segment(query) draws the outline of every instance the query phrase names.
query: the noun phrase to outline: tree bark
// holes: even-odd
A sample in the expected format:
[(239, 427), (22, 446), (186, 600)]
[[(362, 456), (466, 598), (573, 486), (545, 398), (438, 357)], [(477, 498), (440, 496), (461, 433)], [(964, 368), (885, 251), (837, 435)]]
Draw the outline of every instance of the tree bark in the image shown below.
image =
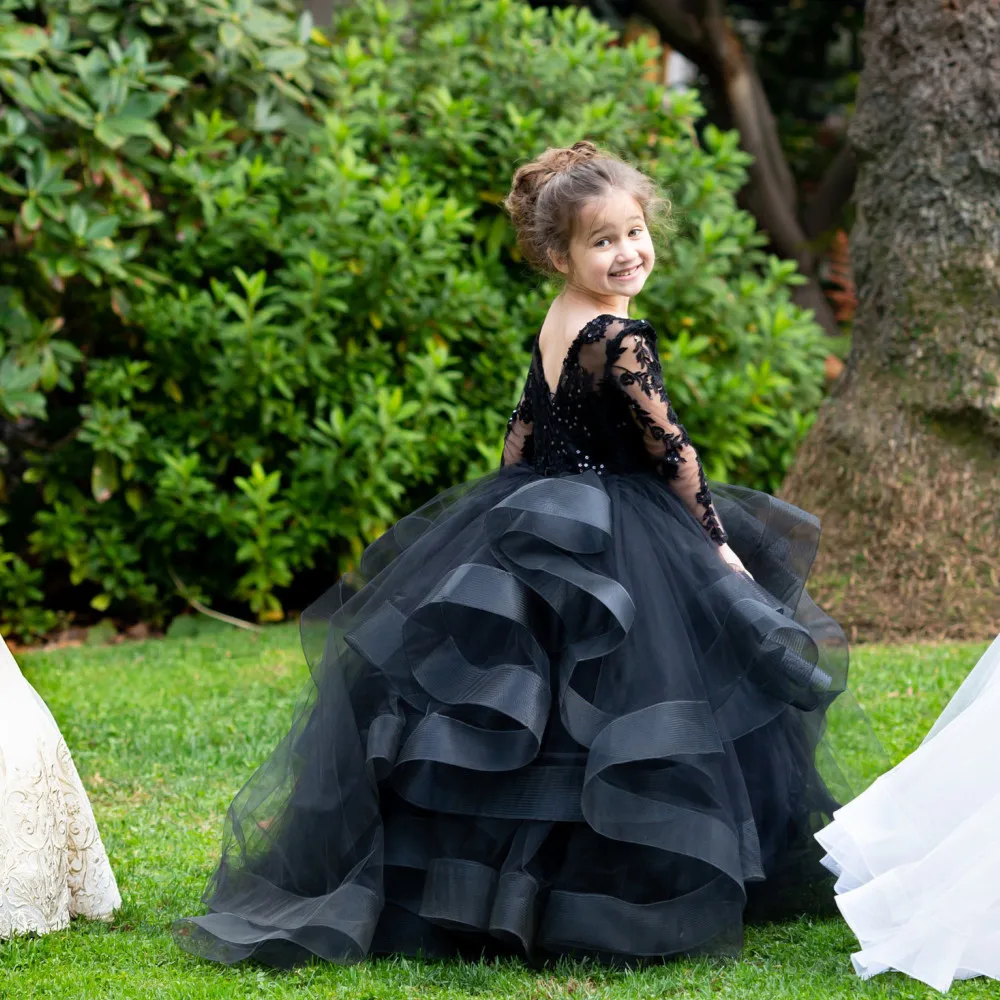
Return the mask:
[(869, 0), (866, 12), (865, 60), (850, 137), (858, 158), (857, 219), (851, 242), (859, 299), (851, 356), (844, 374), (799, 453), (782, 491), (789, 500), (817, 513), (824, 522), (824, 541), (817, 567), (818, 596), (862, 637), (913, 636), (993, 637), (1000, 629), (1000, 110), (1000, 5), (997, 0)]

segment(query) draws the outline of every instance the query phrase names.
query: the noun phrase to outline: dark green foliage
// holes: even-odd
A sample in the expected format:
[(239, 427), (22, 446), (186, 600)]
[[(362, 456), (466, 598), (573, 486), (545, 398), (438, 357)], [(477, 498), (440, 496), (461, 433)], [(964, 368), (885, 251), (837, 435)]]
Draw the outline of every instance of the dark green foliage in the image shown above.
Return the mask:
[(668, 387), (713, 476), (775, 487), (822, 396), (824, 342), (809, 317), (788, 302), (793, 268), (764, 255), (752, 218), (734, 206), (746, 162), (733, 136), (709, 130), (702, 144), (694, 136), (698, 99), (641, 83), (646, 49), (613, 46), (611, 33), (585, 12), (540, 12), (508, 0), (428, 0), (392, 5), (364, 0), (344, 14), (329, 39), (285, 0), (0, 1), (0, 226), (0, 459), (5, 499), (0, 569), (0, 617), (4, 630), (27, 636), (51, 629), (62, 609), (158, 619), (180, 606), (178, 587), (208, 603), (243, 603), (262, 619), (280, 618), (289, 587), (313, 566), (328, 581), (418, 498), (496, 465), (506, 415), (519, 392), (531, 336), (554, 289), (522, 267), (500, 204), (514, 167), (547, 146), (589, 137), (643, 163), (673, 197), (676, 225), (639, 308), (659, 328)]

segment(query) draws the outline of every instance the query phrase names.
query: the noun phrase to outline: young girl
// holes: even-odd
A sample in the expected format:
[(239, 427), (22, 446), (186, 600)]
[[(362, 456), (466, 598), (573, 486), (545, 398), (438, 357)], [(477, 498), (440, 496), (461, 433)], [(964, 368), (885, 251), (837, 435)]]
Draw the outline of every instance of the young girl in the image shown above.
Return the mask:
[(64, 740), (47, 707), (21, 673), (6, 645), (0, 636), (0, 939), (28, 933), (43, 934), (67, 927), (73, 915), (107, 920), (120, 905), (121, 899), (90, 805)]
[(323, 596), (303, 617), (304, 646), (312, 667), (311, 695), (287, 738), (238, 795), (230, 810), (224, 855), (205, 896), (210, 913), (179, 922), (181, 947), (225, 963), (250, 957), (281, 965), (314, 955), (345, 962), (375, 953), (470, 954), (504, 950), (538, 957), (569, 952), (619, 959), (739, 949), (745, 906), (768, 915), (801, 908), (824, 876), (812, 836), (836, 806), (813, 763), (825, 711), (846, 680), (846, 646), (841, 631), (810, 602), (803, 589), (819, 536), (814, 517), (751, 490), (725, 489), (713, 498), (695, 450), (667, 400), (652, 327), (627, 315), (656, 262), (648, 225), (658, 206), (651, 181), (630, 166), (583, 141), (568, 149), (552, 149), (516, 173), (507, 204), (528, 260), (566, 279), (533, 345), (524, 391), (508, 427), (501, 470), (480, 481), (451, 490), (399, 523), (366, 551), (360, 571)]

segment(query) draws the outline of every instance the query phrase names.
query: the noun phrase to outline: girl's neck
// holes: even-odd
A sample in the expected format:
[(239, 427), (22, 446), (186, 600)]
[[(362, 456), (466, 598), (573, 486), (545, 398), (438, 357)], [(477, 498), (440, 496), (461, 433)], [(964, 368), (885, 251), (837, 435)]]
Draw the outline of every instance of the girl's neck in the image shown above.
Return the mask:
[(628, 317), (631, 299), (627, 296), (599, 295), (567, 284), (558, 297), (569, 310), (584, 312), (594, 311), (598, 314), (610, 314), (623, 317)]

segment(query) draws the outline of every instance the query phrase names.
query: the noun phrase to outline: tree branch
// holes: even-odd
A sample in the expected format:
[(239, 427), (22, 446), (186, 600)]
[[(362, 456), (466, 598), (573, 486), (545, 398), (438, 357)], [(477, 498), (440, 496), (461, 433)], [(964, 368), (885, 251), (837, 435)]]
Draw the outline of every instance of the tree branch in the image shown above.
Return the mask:
[(725, 61), (722, 66), (723, 96), (727, 103), (735, 126), (740, 133), (743, 148), (755, 158), (749, 169), (749, 182), (744, 195), (750, 209), (767, 231), (776, 250), (784, 257), (795, 260), (804, 274), (813, 276), (817, 262), (795, 213), (794, 202), (794, 181), (779, 144), (773, 118), (757, 74), (748, 60), (738, 37), (728, 24), (723, 24), (722, 50)]
[(832, 335), (840, 332), (832, 310), (816, 280), (817, 261), (805, 232), (796, 215), (796, 183), (780, 145), (776, 123), (758, 75), (727, 16), (725, 0), (636, 0), (636, 8), (657, 27), (664, 42), (698, 65), (708, 78), (717, 106), (726, 110), (733, 126), (739, 131), (743, 148), (754, 158), (742, 196), (745, 204), (769, 236), (776, 253), (795, 262), (810, 283), (798, 290), (796, 299), (813, 310), (819, 323)]
[(702, 0), (702, 20), (706, 29), (706, 33), (712, 42), (716, 57), (720, 64), (725, 62), (727, 57), (725, 50), (726, 42), (727, 17), (725, 7), (725, 0)]
[(779, 187), (787, 193), (786, 201), (793, 212), (796, 205), (797, 184), (781, 145), (778, 128), (762, 83), (756, 69), (750, 65), (748, 67), (755, 113), (760, 126), (761, 139), (769, 170), (776, 174)]
[(853, 193), (857, 174), (857, 160), (852, 148), (846, 141), (826, 172), (802, 213), (801, 223), (806, 236), (811, 241), (832, 229), (838, 222)]
[(807, 276), (807, 283), (795, 288), (792, 293), (792, 300), (801, 308), (812, 310), (816, 320), (830, 336), (839, 336), (842, 332), (831, 304), (816, 278), (811, 276)]
[(726, 107), (740, 135), (743, 148), (755, 158), (750, 170), (750, 184), (758, 190), (749, 195), (759, 220), (783, 255), (796, 259), (804, 270), (810, 270), (813, 265), (804, 232), (799, 227), (794, 208), (795, 188), (794, 179), (781, 149), (776, 127), (763, 87), (743, 48), (742, 43), (726, 19), (724, 0), (703, 0), (698, 21), (682, 0), (638, 0), (637, 7), (652, 21), (666, 43), (697, 63), (709, 78), (718, 103)]
[(634, 10), (653, 24), (659, 32), (663, 41), (682, 55), (703, 69), (712, 61), (712, 54), (701, 22), (697, 14), (692, 13), (688, 5), (682, 0), (635, 0)]
[(168, 572), (178, 592), (193, 610), (201, 614), (234, 627), (261, 634), (264, 630), (258, 625), (243, 620), (211, 609), (190, 595), (186, 586), (176, 574), (172, 568), (168, 567)]

